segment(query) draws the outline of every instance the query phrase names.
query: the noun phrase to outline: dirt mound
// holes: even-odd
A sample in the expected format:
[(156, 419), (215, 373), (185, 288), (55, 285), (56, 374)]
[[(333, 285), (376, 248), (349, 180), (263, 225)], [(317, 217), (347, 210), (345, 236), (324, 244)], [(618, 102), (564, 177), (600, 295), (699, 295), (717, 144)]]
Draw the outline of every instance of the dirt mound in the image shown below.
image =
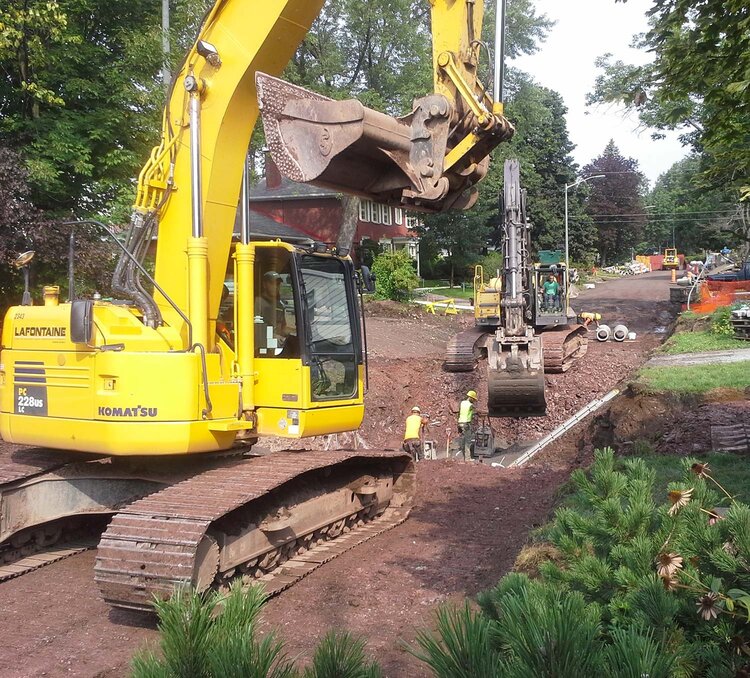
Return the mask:
[(738, 391), (717, 394), (713, 392), (703, 395), (662, 393), (658, 394), (642, 393), (630, 388), (622, 397), (614, 401), (602, 426), (611, 430), (606, 443), (624, 450), (633, 450), (645, 442), (656, 452), (687, 456), (712, 451), (711, 428), (715, 426), (730, 426), (750, 421), (750, 401), (738, 398)]
[(403, 304), (389, 300), (367, 300), (364, 306), (366, 317), (395, 318), (409, 318), (418, 319), (423, 313), (418, 309), (416, 305)]

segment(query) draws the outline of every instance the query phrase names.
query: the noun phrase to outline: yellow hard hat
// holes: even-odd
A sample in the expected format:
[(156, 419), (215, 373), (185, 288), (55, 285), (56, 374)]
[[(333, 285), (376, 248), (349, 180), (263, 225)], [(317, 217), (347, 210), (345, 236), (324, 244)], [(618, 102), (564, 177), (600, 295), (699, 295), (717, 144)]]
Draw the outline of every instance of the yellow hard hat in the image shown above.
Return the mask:
[(477, 399), (477, 395), (476, 391), (472, 390), (469, 390), (467, 393), (467, 397), (475, 399)]
[(411, 411), (417, 413), (421, 413), (421, 409), (417, 406), (413, 406), (415, 407), (412, 407)]

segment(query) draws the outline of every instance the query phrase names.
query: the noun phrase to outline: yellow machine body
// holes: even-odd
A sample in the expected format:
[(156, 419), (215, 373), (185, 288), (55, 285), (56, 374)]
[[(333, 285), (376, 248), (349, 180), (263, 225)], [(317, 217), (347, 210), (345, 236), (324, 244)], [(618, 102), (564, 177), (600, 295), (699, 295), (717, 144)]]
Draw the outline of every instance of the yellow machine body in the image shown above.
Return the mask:
[[(170, 327), (148, 328), (129, 307), (98, 300), (91, 305), (94, 334), (89, 344), (74, 343), (72, 336), (71, 303), (48, 306), (19, 306), (11, 308), (3, 329), (0, 374), (0, 433), (5, 441), (111, 455), (170, 455), (223, 450), (231, 446), (239, 431), (246, 430), (258, 436), (304, 437), (358, 429), (363, 416), (363, 368), (355, 314), (346, 314), (352, 349), (348, 392), (316, 399), (314, 370), (320, 369), (320, 360), (314, 357), (259, 356), (254, 360), (251, 379), (240, 380), (236, 353), (229, 343), (220, 340), (204, 360), (200, 350), (181, 350), (181, 337)], [(335, 262), (342, 272), (339, 288), (347, 294), (342, 308), (356, 310), (353, 285), (345, 286), (344, 274), (352, 264), (337, 258), (303, 253), (303, 257)], [(252, 254), (262, 251), (278, 261), (280, 253), (292, 257), (301, 255), (292, 245), (277, 242), (250, 244)], [(251, 333), (233, 332), (235, 346), (255, 342), (264, 323), (254, 322)], [(243, 399), (255, 403), (251, 412), (243, 411)]]
[[(235, 289), (231, 336), (220, 340), (217, 328), (247, 150), (259, 112), (255, 74), (280, 75), (319, 13), (324, 0), (216, 0), (173, 82), (163, 116), (162, 137), (139, 176), (132, 223), (113, 282), (114, 300), (75, 300), (66, 304), (11, 307), (4, 323), (0, 364), (0, 435), (9, 442), (109, 455), (180, 455), (228, 449), (239, 435), (301, 437), (356, 430), (363, 417), (363, 358), (351, 261), (281, 242), (256, 242), (245, 233), (235, 248)], [(514, 131), (476, 78), (483, 3), (472, 0), (431, 0), (435, 53), (435, 95), (449, 101), (443, 113), (444, 140), (433, 149), (439, 156), (438, 167), (419, 170), (452, 200), (436, 197), (436, 209), (466, 206), (459, 196), (485, 174), (489, 150)], [(264, 274), (275, 274), (274, 257), (286, 267), (280, 277), (294, 299), (271, 312), (287, 315), (295, 333), (281, 338), (259, 332), (257, 301)], [(157, 238), (155, 273), (150, 282), (137, 267), (152, 238)], [(295, 356), (280, 355), (280, 343), (291, 335), (299, 345)], [(349, 177), (371, 165), (366, 156), (347, 166)], [(268, 353), (257, 353), (259, 337), (268, 339)], [(414, 158), (406, 158), (404, 167), (412, 174)], [(427, 106), (422, 122), (427, 125), (433, 109)], [(458, 136), (448, 140), (449, 127)]]

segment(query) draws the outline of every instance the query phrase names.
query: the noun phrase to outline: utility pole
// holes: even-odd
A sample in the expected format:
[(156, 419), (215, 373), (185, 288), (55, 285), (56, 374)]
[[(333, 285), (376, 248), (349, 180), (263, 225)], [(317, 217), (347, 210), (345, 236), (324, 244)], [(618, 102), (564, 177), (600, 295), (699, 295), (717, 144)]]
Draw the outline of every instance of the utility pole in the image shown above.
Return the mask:
[(169, 9), (169, 0), (162, 0), (162, 46), (163, 56), (162, 75), (163, 85), (166, 91), (168, 91), (171, 83), (171, 73), (169, 65), (170, 44), (169, 35), (170, 24)]

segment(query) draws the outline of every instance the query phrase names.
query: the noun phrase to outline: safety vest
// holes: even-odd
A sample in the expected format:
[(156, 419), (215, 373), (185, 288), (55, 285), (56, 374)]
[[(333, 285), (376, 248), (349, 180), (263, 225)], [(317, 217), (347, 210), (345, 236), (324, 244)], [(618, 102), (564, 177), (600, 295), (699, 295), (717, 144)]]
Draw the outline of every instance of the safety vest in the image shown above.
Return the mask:
[(461, 424), (466, 424), (471, 423), (474, 413), (474, 406), (470, 399), (467, 398), (463, 401), (460, 404), (458, 423)]
[(406, 418), (406, 428), (404, 436), (404, 440), (415, 439), (419, 439), (422, 420), (421, 416), (418, 414), (412, 414)]

